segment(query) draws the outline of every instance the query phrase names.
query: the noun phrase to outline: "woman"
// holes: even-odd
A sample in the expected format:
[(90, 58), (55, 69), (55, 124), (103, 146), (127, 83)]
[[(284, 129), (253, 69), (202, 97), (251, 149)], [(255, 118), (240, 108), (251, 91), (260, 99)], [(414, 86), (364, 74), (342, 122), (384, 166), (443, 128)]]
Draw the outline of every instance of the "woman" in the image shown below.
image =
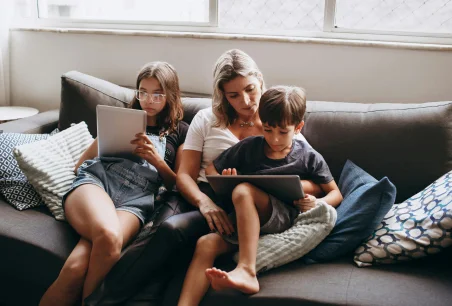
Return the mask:
[(42, 297), (40, 305), (72, 305), (91, 294), (118, 260), (122, 249), (138, 233), (148, 214), (154, 211), (154, 199), (163, 183), (167, 189), (172, 189), (175, 183), (176, 173), (179, 166), (180, 156), (188, 127), (186, 123), (181, 121), (183, 116), (178, 77), (173, 67), (165, 62), (153, 62), (144, 66), (137, 77), (136, 95), (129, 107), (145, 110), (147, 114), (147, 126), (146, 133), (140, 133), (130, 142), (136, 145), (135, 154), (145, 161), (140, 163), (118, 157), (98, 158), (97, 138), (82, 155), (76, 166), (77, 176), (70, 189), (63, 197), (63, 205), (68, 222), (82, 237), (66, 261), (58, 277)]
[[(131, 297), (141, 289), (143, 283), (152, 277), (154, 283), (170, 277), (169, 272), (163, 269), (164, 265), (180, 261), (188, 264), (192, 254), (188, 251), (188, 257), (182, 259), (181, 252), (195, 246), (197, 239), (210, 231), (231, 234), (233, 227), (228, 218), (226, 212), (230, 207), (223, 207), (206, 180), (205, 169), (219, 154), (242, 139), (254, 135), (263, 135), (263, 128), (257, 112), (260, 98), (265, 88), (263, 76), (253, 59), (242, 51), (234, 49), (226, 52), (218, 59), (214, 69), (214, 92), (212, 102), (212, 107), (199, 111), (191, 122), (181, 157), (181, 162), (176, 180), (177, 188), (186, 201), (175, 196), (166, 203), (159, 212), (160, 216), (154, 216), (152, 235), (143, 241), (134, 243), (108, 275), (101, 287), (85, 301), (90, 306), (105, 303), (118, 304)], [(316, 195), (321, 193), (318, 186), (309, 181), (303, 181), (304, 192)]]

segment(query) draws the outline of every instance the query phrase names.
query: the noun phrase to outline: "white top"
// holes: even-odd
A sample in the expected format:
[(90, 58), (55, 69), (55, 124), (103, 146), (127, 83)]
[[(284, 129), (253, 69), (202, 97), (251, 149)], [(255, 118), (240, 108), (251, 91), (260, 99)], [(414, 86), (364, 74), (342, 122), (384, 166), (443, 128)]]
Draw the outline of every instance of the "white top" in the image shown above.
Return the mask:
[[(228, 128), (214, 127), (212, 125), (215, 118), (211, 107), (201, 110), (196, 114), (191, 123), (184, 144), (184, 150), (192, 150), (202, 152), (201, 166), (197, 182), (207, 182), (205, 171), (206, 167), (217, 157), (224, 151), (239, 142), (239, 140)], [(295, 138), (306, 141), (303, 135), (300, 133), (295, 136)]]
[(35, 115), (39, 112), (37, 109), (29, 107), (11, 106), (1, 106), (0, 109), (0, 121), (14, 120), (31, 116)]

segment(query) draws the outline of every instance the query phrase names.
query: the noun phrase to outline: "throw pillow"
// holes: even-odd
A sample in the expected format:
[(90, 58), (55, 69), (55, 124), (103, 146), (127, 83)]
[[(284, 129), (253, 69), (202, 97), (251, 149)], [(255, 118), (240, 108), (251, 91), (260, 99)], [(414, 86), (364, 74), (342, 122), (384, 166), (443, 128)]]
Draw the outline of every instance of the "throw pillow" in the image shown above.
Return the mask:
[[(281, 233), (264, 235), (259, 238), (256, 261), (256, 271), (261, 273), (270, 269), (278, 267), (300, 258), (319, 244), (331, 231), (335, 224), (337, 216), (335, 208), (323, 201), (318, 201), (315, 207), (306, 212), (299, 214), (292, 227)], [(234, 261), (238, 262), (238, 252), (233, 257)]]
[(31, 134), (9, 133), (0, 133), (0, 193), (9, 204), (19, 210), (24, 210), (30, 208), (39, 206), (44, 204), (39, 195), (28, 181), (26, 177), (20, 169), (13, 155), (13, 148), (19, 145), (30, 143), (48, 138), (49, 134)]
[(81, 122), (44, 140), (15, 147), (14, 154), (21, 170), (22, 170), (57, 220), (65, 220), (61, 201), (62, 197), (69, 189), (75, 177), (74, 168), (82, 153), (86, 150), (93, 140), (85, 122)]
[(317, 247), (304, 257), (304, 262), (309, 263), (322, 262), (331, 260), (353, 251), (361, 242), (371, 234), (378, 225), (394, 203), (396, 194), (396, 188), (386, 176), (379, 181), (349, 160), (346, 161), (339, 180), (338, 186), (343, 196), (343, 201), (337, 208), (337, 222), (331, 233)]
[(380, 224), (365, 242), (355, 250), (354, 262), (360, 267), (376, 264), (394, 263), (424, 257), (428, 255), (437, 253), (452, 245), (452, 170), (420, 192), (404, 202), (394, 205), (384, 218)]

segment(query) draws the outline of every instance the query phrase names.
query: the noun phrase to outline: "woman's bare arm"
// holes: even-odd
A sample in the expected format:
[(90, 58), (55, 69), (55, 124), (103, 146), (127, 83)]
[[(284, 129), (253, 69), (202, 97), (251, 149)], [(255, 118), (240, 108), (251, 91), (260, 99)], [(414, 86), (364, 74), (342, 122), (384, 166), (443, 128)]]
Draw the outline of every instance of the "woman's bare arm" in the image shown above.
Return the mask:
[(189, 203), (198, 208), (203, 216), (205, 217), (208, 224), (212, 231), (216, 230), (217, 231), (224, 234), (230, 234), (235, 230), (231, 223), (224, 210), (218, 206), (205, 194), (200, 189), (196, 182), (201, 166), (201, 162), (202, 152), (191, 150), (183, 150), (179, 169), (177, 173), (176, 184), (179, 191)]
[(201, 167), (201, 162), (202, 152), (191, 150), (183, 150), (181, 156), (180, 164), (177, 173), (176, 184), (179, 191), (189, 203), (198, 208), (201, 202), (206, 200), (206, 198), (210, 200), (210, 198), (201, 191), (198, 186), (196, 181)]

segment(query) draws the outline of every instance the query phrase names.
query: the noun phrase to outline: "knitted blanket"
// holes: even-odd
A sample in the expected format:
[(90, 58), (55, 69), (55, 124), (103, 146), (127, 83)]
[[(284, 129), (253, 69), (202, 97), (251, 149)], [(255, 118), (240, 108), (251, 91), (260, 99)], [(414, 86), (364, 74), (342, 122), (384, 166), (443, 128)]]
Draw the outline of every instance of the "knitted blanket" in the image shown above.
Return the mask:
[[(256, 263), (256, 272), (263, 272), (283, 265), (300, 258), (316, 247), (332, 230), (335, 224), (337, 218), (336, 209), (323, 201), (318, 201), (316, 207), (304, 213), (302, 213), (296, 218), (292, 227), (281, 233), (264, 235), (259, 238)], [(234, 261), (238, 262), (238, 252), (234, 256)]]
[(86, 150), (93, 140), (85, 122), (81, 122), (44, 140), (22, 145), (15, 148), (13, 152), (20, 168), (57, 220), (65, 220), (64, 213), (62, 206), (62, 197), (69, 189), (75, 177), (74, 168), (82, 153)]

